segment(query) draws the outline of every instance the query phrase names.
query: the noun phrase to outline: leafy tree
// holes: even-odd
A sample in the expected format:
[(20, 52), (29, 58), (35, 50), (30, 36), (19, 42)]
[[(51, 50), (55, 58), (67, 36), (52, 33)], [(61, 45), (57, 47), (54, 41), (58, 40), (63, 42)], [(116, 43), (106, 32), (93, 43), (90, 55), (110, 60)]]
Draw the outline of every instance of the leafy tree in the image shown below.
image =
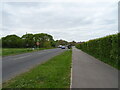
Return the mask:
[(9, 35), (7, 36), (2, 38), (2, 45), (3, 47), (12, 48), (18, 48), (22, 46), (21, 43), (21, 38), (16, 35)]
[[(54, 47), (61, 44), (62, 45), (67, 45), (68, 43), (68, 42), (64, 40), (60, 40), (54, 41), (53, 37), (51, 35), (44, 33), (39, 33), (37, 34), (26, 34), (21, 37), (20, 37), (16, 35), (7, 35), (6, 37), (2, 37), (2, 44), (3, 48), (31, 48), (35, 47), (44, 48)], [(39, 43), (39, 45), (36, 45), (36, 43)]]
[(51, 45), (53, 41), (54, 41), (52, 36), (44, 33), (39, 33), (41, 34), (35, 34), (34, 36), (34, 40), (35, 42), (39, 42), (40, 43), (39, 47), (48, 47), (46, 46), (50, 47), (53, 45)]
[(34, 35), (32, 34), (26, 34), (21, 37), (23, 41), (23, 46), (26, 47), (30, 47), (31, 48), (35, 46), (34, 37)]
[(59, 45), (67, 45), (69, 43), (67, 41), (60, 39), (62, 40), (57, 40), (56, 43), (57, 47)]
[(74, 46), (76, 45), (76, 42), (74, 41), (68, 43), (71, 45)]

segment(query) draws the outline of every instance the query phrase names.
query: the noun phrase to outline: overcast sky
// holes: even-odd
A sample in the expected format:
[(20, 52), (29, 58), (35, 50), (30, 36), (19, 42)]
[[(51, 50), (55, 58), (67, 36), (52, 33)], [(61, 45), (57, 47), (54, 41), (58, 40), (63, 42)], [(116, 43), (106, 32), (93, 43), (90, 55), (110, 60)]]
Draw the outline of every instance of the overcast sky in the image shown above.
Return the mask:
[(39, 2), (6, 2), (2, 3), (2, 24), (0, 24), (0, 28), (2, 28), (2, 32), (1, 30), (0, 33), (2, 33), (2, 37), (11, 34), (15, 34), (19, 36), (21, 36), (27, 32), (28, 33), (34, 33), (32, 34), (39, 33), (46, 33), (50, 34), (54, 37), (55, 41), (57, 39), (63, 39), (69, 41), (74, 41), (72, 40), (79, 41), (86, 41), (92, 39), (97, 38), (116, 33), (118, 32), (118, 0), (44, 0), (46, 1), (42, 0)]

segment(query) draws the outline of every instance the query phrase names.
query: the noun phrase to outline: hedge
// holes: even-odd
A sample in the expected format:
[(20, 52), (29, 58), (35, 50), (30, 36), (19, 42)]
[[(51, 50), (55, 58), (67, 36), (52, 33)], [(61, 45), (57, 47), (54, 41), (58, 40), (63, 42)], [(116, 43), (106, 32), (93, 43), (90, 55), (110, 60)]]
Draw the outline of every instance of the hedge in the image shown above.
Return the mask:
[(119, 51), (120, 47), (119, 49), (120, 45), (120, 33), (112, 35), (111, 35), (96, 39), (87, 41), (88, 42), (84, 42), (80, 44), (78, 44), (75, 46), (79, 49), (80, 49), (85, 52), (95, 57), (96, 58), (97, 58), (102, 61), (118, 69), (120, 69), (119, 62), (118, 63), (119, 59)]

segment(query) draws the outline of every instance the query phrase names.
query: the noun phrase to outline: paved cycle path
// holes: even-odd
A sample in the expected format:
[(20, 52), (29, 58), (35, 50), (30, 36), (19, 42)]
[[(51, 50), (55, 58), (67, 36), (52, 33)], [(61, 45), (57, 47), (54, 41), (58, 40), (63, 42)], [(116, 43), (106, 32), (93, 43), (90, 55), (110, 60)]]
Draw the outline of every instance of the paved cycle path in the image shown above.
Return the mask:
[(99, 60), (98, 60), (82, 51), (73, 47), (72, 62), (72, 83), (71, 87), (74, 88), (118, 88), (118, 70), (115, 69), (108, 65), (104, 63)]

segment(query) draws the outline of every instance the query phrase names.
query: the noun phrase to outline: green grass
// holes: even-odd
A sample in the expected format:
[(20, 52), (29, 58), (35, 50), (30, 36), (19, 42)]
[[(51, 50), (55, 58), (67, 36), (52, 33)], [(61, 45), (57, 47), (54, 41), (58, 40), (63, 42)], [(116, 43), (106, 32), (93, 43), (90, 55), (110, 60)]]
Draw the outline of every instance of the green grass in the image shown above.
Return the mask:
[(71, 67), (71, 63), (72, 51), (70, 50), (68, 50), (57, 56), (56, 56), (43, 64), (37, 66), (29, 71), (18, 76), (7, 82), (3, 84), (3, 88), (69, 88), (70, 86), (70, 77)]
[(32, 48), (3, 48), (2, 51), (2, 56), (14, 55), (19, 54), (25, 53), (29, 52), (43, 50), (48, 48), (41, 48), (33, 50)]

